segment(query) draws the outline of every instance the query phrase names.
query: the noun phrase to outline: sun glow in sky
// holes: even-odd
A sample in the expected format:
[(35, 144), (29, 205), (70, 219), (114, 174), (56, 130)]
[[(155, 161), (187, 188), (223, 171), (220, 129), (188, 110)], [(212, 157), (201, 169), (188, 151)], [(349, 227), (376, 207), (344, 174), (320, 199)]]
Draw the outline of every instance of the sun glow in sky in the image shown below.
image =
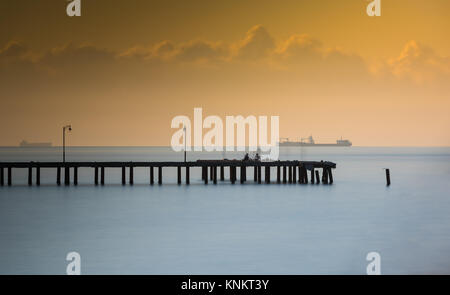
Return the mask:
[(367, 0), (226, 0), (154, 1), (82, 0), (82, 16), (69, 18), (66, 14), (67, 0), (1, 0), (0, 7), (0, 145), (16, 145), (22, 140), (60, 142), (60, 128), (70, 122), (74, 128), (69, 141), (73, 145), (169, 145), (173, 131), (170, 127), (171, 119), (179, 114), (193, 117), (194, 107), (202, 107), (205, 115), (256, 115), (280, 115), (280, 137), (298, 138), (313, 135), (317, 142), (329, 142), (343, 136), (359, 146), (450, 146), (450, 17), (450, 0), (382, 0), (382, 16), (369, 18), (366, 13)]

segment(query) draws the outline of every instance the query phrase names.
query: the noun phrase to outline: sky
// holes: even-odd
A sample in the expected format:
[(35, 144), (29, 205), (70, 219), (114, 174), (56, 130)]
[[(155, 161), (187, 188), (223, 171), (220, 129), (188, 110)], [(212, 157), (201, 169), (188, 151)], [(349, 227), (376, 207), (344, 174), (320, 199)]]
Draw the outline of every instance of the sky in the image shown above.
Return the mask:
[(66, 0), (0, 0), (0, 145), (16, 145), (22, 140), (61, 143), (62, 126), (72, 123), (73, 131), (67, 140), (69, 145), (84, 146), (127, 146), (168, 145), (175, 130), (171, 128), (171, 119), (179, 115), (193, 116), (194, 107), (202, 107), (204, 115), (216, 115), (224, 118), (228, 115), (280, 116), (280, 136), (296, 139), (313, 135), (317, 142), (332, 142), (341, 137), (348, 138), (357, 146), (450, 146), (450, 39), (448, 35), (450, 27), (450, 0), (382, 0), (381, 17), (369, 17), (366, 13), (367, 0), (217, 0), (163, 1), (141, 0), (82, 0), (82, 14), (79, 18), (66, 16)]

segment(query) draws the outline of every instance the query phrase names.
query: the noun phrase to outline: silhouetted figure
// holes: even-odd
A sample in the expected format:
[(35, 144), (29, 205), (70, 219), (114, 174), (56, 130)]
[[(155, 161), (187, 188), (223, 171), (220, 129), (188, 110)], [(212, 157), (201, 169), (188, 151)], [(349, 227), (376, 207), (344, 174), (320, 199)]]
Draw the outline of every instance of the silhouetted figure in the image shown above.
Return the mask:
[(249, 154), (247, 153), (246, 153), (244, 158), (243, 161), (247, 161), (251, 158), (249, 158)]
[(260, 161), (260, 159), (261, 159), (259, 154), (257, 152), (255, 156), (255, 161)]

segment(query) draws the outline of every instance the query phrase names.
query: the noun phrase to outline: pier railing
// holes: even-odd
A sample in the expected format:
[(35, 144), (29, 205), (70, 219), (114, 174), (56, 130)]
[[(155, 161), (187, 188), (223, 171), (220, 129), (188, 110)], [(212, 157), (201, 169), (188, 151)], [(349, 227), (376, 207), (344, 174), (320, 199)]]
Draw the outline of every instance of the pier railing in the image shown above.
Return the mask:
[[(253, 169), (253, 180), (257, 183), (262, 183), (263, 179), (266, 184), (272, 183), (271, 178), (271, 167), (276, 168), (276, 183), (285, 183), (318, 184), (321, 182), (324, 184), (333, 184), (333, 178), (332, 169), (336, 168), (336, 163), (325, 161), (299, 161), (295, 160), (287, 161), (270, 161), (270, 162), (250, 160), (246, 161), (240, 160), (197, 160), (199, 161), (177, 162), (171, 162), (167, 161), (159, 162), (42, 162), (0, 162), (0, 186), (6, 185), (11, 186), (13, 182), (12, 175), (12, 169), (28, 169), (28, 185), (33, 185), (33, 169), (35, 172), (35, 185), (41, 185), (41, 169), (46, 169), (51, 168), (56, 169), (56, 184), (60, 185), (63, 177), (65, 185), (78, 185), (78, 168), (90, 168), (94, 169), (94, 185), (105, 185), (105, 178), (106, 168), (122, 168), (122, 176), (121, 180), (123, 185), (127, 184), (127, 167), (128, 169), (128, 184), (134, 184), (134, 168), (142, 167), (150, 169), (150, 175), (149, 184), (155, 184), (155, 170), (157, 170), (157, 178), (158, 184), (163, 184), (163, 168), (177, 167), (177, 183), (182, 184), (182, 168), (185, 168), (185, 183), (190, 184), (190, 168), (202, 168), (202, 180), (207, 185), (209, 180), (216, 185), (218, 180), (225, 181), (225, 169), (229, 169), (229, 179), (233, 185), (237, 180), (237, 174), (238, 168), (240, 174), (239, 181), (244, 184), (247, 180), (247, 172), (248, 168)], [(262, 170), (264, 167), (264, 177), (262, 177)], [(320, 178), (319, 170), (323, 170)], [(61, 175), (63, 170), (64, 176)]]

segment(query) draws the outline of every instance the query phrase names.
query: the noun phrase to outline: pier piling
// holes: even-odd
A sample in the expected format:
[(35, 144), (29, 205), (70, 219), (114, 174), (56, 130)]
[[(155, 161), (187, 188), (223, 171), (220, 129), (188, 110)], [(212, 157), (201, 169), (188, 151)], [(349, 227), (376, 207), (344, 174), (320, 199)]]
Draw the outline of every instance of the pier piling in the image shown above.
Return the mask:
[(299, 166), (299, 180), (298, 180), (300, 184), (304, 184), (304, 176), (303, 174), (304, 172), (301, 166)]
[(212, 169), (213, 167), (212, 173), (213, 171), (212, 175), (213, 173), (213, 184), (217, 184), (217, 166), (213, 166)]
[(163, 180), (162, 166), (159, 166), (158, 169), (158, 184), (161, 185)]
[(186, 166), (186, 184), (190, 184), (190, 167), (188, 166)]
[(130, 164), (129, 169), (129, 184), (132, 185), (134, 184), (134, 169), (133, 165)]
[(97, 185), (98, 185), (98, 168), (96, 167), (94, 167), (94, 184)]
[(287, 170), (286, 166), (283, 166), (283, 183), (286, 184), (287, 182)]
[(101, 185), (104, 185), (105, 183), (105, 168), (103, 165), (101, 168)]
[(385, 169), (386, 173), (386, 185), (389, 186), (390, 186), (391, 182), (390, 177), (390, 171), (389, 169)]
[(177, 184), (180, 185), (181, 185), (181, 166), (178, 166), (177, 169)]
[(64, 178), (64, 182), (66, 186), (70, 185), (70, 169), (69, 171), (70, 167), (69, 166), (65, 166), (64, 169), (64, 174), (65, 172)]
[(311, 170), (311, 183), (314, 184), (315, 182), (315, 171), (313, 167)]
[(261, 184), (262, 182), (262, 176), (261, 173), (262, 175), (261, 170), (262, 169), (260, 165), (259, 165), (257, 169), (258, 169), (258, 184)]
[(321, 169), (323, 170), (322, 173), (322, 183), (324, 184), (328, 184), (328, 176), (327, 169), (325, 168)]
[(8, 177), (8, 186), (11, 186), (12, 184), (12, 167), (8, 167), (7, 169)]
[(40, 186), (40, 166), (37, 166), (36, 169), (36, 185), (39, 186)]
[(57, 167), (57, 185), (60, 185), (61, 183), (61, 168), (59, 167)]
[(28, 168), (28, 185), (31, 186), (32, 186), (32, 168), (31, 164)]
[[(78, 185), (78, 167), (75, 166), (74, 169), (74, 185)], [(39, 168), (38, 166), (38, 170), (39, 172)]]
[(4, 186), (4, 168), (2, 167), (0, 167), (0, 186)]
[(121, 167), (122, 173), (122, 185), (125, 185), (126, 183), (126, 167), (124, 166)]
[(333, 179), (332, 170), (331, 168), (327, 168), (328, 172), (327, 175), (328, 173), (329, 180), (329, 184), (333, 184)]
[(279, 165), (277, 165), (277, 183), (279, 184), (281, 181), (281, 177), (280, 173), (281, 175), (281, 170)]
[(201, 167), (202, 171), (202, 180), (205, 180), (206, 174), (206, 167), (204, 166)]
[(299, 165), (295, 165), (297, 166), (293, 166), (293, 182), (294, 184), (297, 183), (297, 169), (299, 169)]
[(223, 181), (225, 180), (225, 176), (224, 167), (222, 164), (220, 167), (220, 180)]
[(317, 170), (315, 170), (316, 180), (316, 184), (320, 184), (320, 178), (319, 171)]
[(234, 184), (235, 184), (236, 178), (236, 166), (230, 166), (230, 173), (231, 183)]
[(154, 167), (152, 166), (150, 166), (150, 185), (153, 185), (154, 183)]
[(290, 165), (288, 166), (289, 172), (289, 184), (293, 183), (292, 182), (292, 166)]

